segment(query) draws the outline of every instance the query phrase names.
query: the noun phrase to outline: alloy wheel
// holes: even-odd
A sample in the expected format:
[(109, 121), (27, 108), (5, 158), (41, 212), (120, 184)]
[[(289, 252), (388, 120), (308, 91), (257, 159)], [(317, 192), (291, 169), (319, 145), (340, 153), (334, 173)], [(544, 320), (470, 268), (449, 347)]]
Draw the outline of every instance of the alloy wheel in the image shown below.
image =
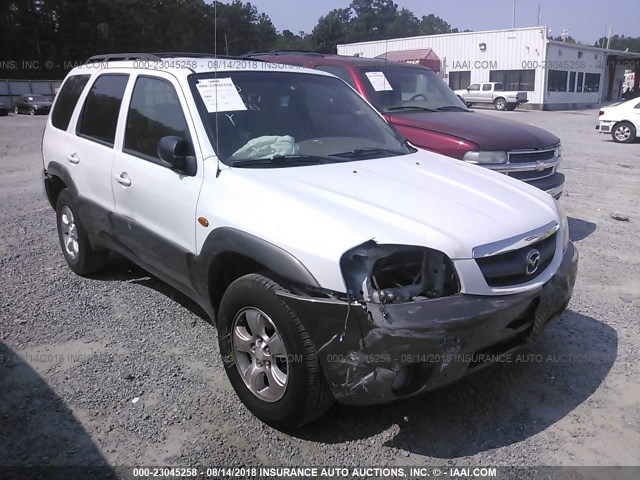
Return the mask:
[(64, 247), (67, 254), (71, 259), (76, 260), (79, 254), (79, 248), (77, 228), (73, 213), (68, 206), (64, 206), (61, 213), (61, 227)]
[(284, 396), (288, 382), (288, 355), (282, 338), (271, 318), (262, 311), (252, 306), (239, 311), (233, 320), (231, 332), (231, 343), (236, 367), (247, 388), (258, 398), (267, 402), (276, 402)]
[(617, 127), (614, 133), (617, 140), (621, 141), (622, 142), (628, 140), (631, 135), (631, 131), (629, 127), (626, 125), (622, 125), (618, 127)]

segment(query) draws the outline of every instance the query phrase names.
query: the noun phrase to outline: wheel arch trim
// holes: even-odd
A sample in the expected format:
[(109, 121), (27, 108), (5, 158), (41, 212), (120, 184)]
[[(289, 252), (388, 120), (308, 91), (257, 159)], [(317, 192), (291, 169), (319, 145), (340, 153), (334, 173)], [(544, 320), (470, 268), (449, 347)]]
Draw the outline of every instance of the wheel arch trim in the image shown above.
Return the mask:
[(55, 177), (64, 183), (74, 196), (78, 197), (78, 189), (68, 168), (55, 161), (49, 162), (44, 172), (44, 182), (46, 194), (49, 201), (53, 208), (56, 209), (55, 200), (52, 182), (52, 177)]

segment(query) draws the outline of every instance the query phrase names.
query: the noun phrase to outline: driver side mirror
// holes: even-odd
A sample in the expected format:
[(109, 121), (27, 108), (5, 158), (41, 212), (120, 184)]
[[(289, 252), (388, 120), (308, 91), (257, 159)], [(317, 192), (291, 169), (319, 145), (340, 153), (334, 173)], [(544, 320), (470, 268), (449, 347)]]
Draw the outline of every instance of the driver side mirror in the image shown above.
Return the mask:
[(173, 170), (189, 176), (195, 176), (197, 170), (196, 157), (191, 155), (189, 142), (183, 138), (175, 136), (167, 136), (160, 139), (158, 143), (158, 156), (163, 163)]

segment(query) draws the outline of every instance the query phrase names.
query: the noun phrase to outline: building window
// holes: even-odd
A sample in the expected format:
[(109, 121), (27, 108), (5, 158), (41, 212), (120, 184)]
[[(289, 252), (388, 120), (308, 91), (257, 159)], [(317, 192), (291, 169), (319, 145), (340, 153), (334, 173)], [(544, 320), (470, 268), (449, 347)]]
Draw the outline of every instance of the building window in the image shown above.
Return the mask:
[(549, 70), (548, 75), (548, 85), (547, 92), (567, 92), (567, 83), (568, 73), (567, 71), (553, 70)]
[(505, 90), (510, 91), (534, 91), (535, 83), (535, 70), (531, 69), (532, 70), (494, 70), (490, 71), (490, 82), (499, 82), (503, 84)]
[(570, 72), (569, 79), (569, 92), (574, 92), (575, 90), (576, 72)]
[(449, 85), (452, 90), (458, 90), (465, 89), (470, 86), (470, 77), (471, 71), (457, 71), (455, 72), (449, 72)]
[(583, 72), (579, 72), (577, 78), (577, 84), (576, 91), (578, 92), (582, 92), (583, 90), (583, 84), (584, 74)]
[(586, 73), (585, 76), (584, 88), (584, 92), (598, 92), (599, 90), (600, 78), (600, 74), (594, 73)]

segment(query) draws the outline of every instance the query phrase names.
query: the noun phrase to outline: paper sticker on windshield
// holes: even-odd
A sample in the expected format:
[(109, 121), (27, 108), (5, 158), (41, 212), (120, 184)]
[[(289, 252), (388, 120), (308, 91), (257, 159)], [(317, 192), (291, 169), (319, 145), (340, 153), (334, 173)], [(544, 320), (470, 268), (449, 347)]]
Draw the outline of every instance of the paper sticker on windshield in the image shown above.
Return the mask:
[(209, 113), (248, 110), (242, 99), (232, 79), (230, 78), (219, 78), (217, 79), (200, 80), (196, 86), (205, 105)]
[(392, 91), (393, 89), (383, 72), (366, 72), (365, 74), (369, 80), (375, 91)]

